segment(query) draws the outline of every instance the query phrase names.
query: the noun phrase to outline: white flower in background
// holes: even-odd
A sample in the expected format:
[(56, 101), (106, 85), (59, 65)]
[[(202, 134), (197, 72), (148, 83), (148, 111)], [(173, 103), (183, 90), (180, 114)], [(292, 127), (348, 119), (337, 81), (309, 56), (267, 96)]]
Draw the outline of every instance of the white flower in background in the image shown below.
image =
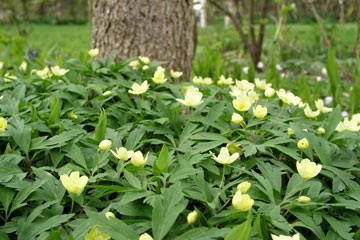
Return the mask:
[(51, 72), (56, 76), (62, 76), (66, 74), (69, 70), (60, 68), (59, 66), (53, 66), (55, 67), (51, 67)]
[(257, 68), (262, 69), (264, 66), (263, 62), (259, 61), (257, 65)]
[(43, 68), (45, 69), (40, 70), (36, 70), (36, 73), (40, 78), (45, 79), (51, 77), (52, 75), (49, 68), (47, 67)]
[(283, 69), (281, 65), (280, 64), (276, 64), (276, 68), (278, 71), (282, 71)]
[(211, 78), (207, 77), (205, 78), (203, 78), (202, 84), (205, 85), (211, 85), (213, 82)]
[(4, 64), (1, 60), (0, 62), (0, 71), (1, 71), (4, 65)]
[(324, 106), (324, 101), (321, 99), (317, 99), (319, 100), (315, 101), (316, 108), (319, 110), (321, 111), (319, 112), (326, 113), (330, 112), (334, 109), (330, 108)]
[(145, 57), (139, 56), (139, 59), (146, 65), (148, 65), (150, 63), (150, 59), (147, 57)]
[(220, 78), (217, 83), (219, 85), (230, 85), (234, 83), (233, 79), (231, 77), (227, 78), (226, 79), (224, 75), (221, 75)]
[(105, 91), (102, 95), (102, 96), (106, 96), (104, 97), (112, 95), (112, 91)]
[(327, 75), (327, 69), (326, 68), (322, 68), (322, 73), (323, 75)]
[(129, 65), (131, 67), (134, 69), (136, 69), (140, 64), (138, 60), (134, 60), (130, 62)]
[(317, 76), (316, 79), (319, 83), (320, 82), (322, 81), (322, 77), (321, 76)]
[(349, 115), (350, 114), (346, 111), (344, 111), (341, 113), (342, 117), (348, 117)]
[(280, 76), (282, 78), (286, 77), (285, 73), (281, 73)]
[(343, 96), (348, 98), (349, 96), (350, 98), (350, 94), (346, 92), (341, 93), (343, 94)]
[(243, 69), (242, 69), (245, 74), (248, 74), (249, 68), (250, 67), (243, 67)]
[(325, 97), (325, 103), (328, 105), (332, 104), (333, 100), (333, 97), (329, 96), (327, 97)]
[(293, 10), (296, 10), (296, 4), (295, 3), (291, 3), (290, 6)]

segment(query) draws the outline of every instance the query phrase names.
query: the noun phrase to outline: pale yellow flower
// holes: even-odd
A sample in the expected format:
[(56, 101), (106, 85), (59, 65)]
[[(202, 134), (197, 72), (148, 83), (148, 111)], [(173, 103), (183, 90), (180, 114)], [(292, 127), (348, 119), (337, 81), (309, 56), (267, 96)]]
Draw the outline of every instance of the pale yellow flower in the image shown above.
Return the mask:
[(275, 89), (274, 89), (270, 87), (266, 89), (264, 93), (267, 98), (271, 98), (275, 93)]
[(324, 128), (320, 127), (317, 129), (317, 132), (321, 134), (325, 134), (326, 132)]
[(142, 152), (140, 151), (138, 151), (134, 152), (131, 156), (131, 161), (134, 166), (139, 167), (140, 167), (146, 164), (148, 158), (148, 154), (147, 154), (144, 159), (144, 157)]
[(202, 79), (202, 84), (205, 85), (210, 85), (214, 82), (213, 81), (211, 78), (207, 77)]
[(198, 216), (198, 212), (197, 214), (196, 210), (193, 211), (187, 215), (187, 220), (188, 224), (192, 224), (196, 222)]
[(112, 144), (113, 143), (109, 140), (102, 140), (99, 144), (99, 150), (105, 151), (106, 150), (110, 149), (110, 148)]
[(242, 81), (236, 80), (236, 86), (241, 90), (246, 92), (250, 90), (254, 89), (255, 85), (254, 84), (249, 82), (246, 80), (240, 80)]
[(357, 122), (357, 121), (354, 120), (354, 117), (353, 119), (349, 121), (349, 119), (347, 117), (343, 120), (345, 121), (340, 122), (336, 128), (336, 131), (341, 132), (345, 130), (347, 130), (351, 131), (356, 132), (360, 131), (360, 127)]
[(325, 108), (324, 101), (321, 99), (317, 99), (319, 100), (315, 101), (316, 108), (321, 112), (323, 113), (327, 113), (332, 111), (334, 109), (326, 107)]
[(167, 78), (165, 78), (165, 69), (160, 66), (158, 66), (157, 70), (156, 70), (152, 79), (156, 84), (161, 84), (166, 82), (167, 80)]
[(182, 75), (184, 73), (180, 72), (173, 71), (171, 68), (170, 73), (171, 77), (175, 79), (176, 79), (182, 76)]
[(116, 218), (115, 217), (114, 213), (110, 212), (106, 212), (106, 214), (105, 215), (107, 219), (110, 219), (110, 217)]
[(109, 151), (118, 159), (123, 161), (127, 161), (134, 153), (134, 151), (132, 150), (128, 151), (126, 148), (122, 147), (119, 148), (115, 150), (117, 151), (115, 152), (112, 150)]
[(232, 115), (232, 119), (231, 121), (237, 124), (241, 124), (242, 123), (244, 119), (243, 118), (240, 114), (236, 113), (233, 113)]
[(27, 68), (27, 64), (24, 60), (19, 67), (20, 70), (24, 72), (26, 72)]
[(130, 62), (129, 65), (131, 67), (134, 69), (136, 69), (140, 64), (138, 60), (134, 60)]
[(142, 234), (139, 238), (139, 240), (153, 240), (153, 239), (149, 234), (146, 233)]
[(194, 82), (192, 83), (198, 84), (202, 84), (203, 79), (201, 78), (203, 77), (200, 77), (194, 76), (192, 80)]
[(148, 90), (149, 86), (148, 82), (146, 81), (144, 81), (140, 86), (138, 83), (134, 83), (131, 90), (128, 90), (128, 92), (135, 95), (139, 95), (144, 93)]
[(258, 105), (254, 108), (253, 106), (253, 111), (256, 118), (260, 119), (264, 118), (267, 114), (267, 108), (265, 107), (260, 106), (262, 105)]
[(78, 116), (74, 113), (72, 111), (68, 113), (68, 117), (76, 120), (77, 118), (78, 120)]
[(5, 132), (7, 127), (7, 122), (5, 118), (1, 117), (0, 118), (0, 133)]
[(62, 76), (66, 74), (69, 70), (60, 68), (59, 66), (53, 66), (55, 67), (51, 67), (51, 72), (56, 76)]
[(230, 164), (232, 163), (240, 157), (239, 153), (235, 153), (231, 155), (230, 156), (229, 149), (225, 147), (222, 147), (220, 150), (220, 154), (217, 156), (215, 156), (211, 151), (212, 158), (216, 161), (221, 164)]
[(4, 77), (4, 82), (12, 82), (10, 81), (15, 80), (18, 78), (16, 76), (12, 75), (11, 76), (9, 72), (5, 74)]
[(287, 132), (289, 136), (290, 135), (293, 135), (295, 133), (293, 129), (292, 128), (288, 128)]
[(309, 147), (309, 143), (307, 139), (306, 138), (302, 138), (302, 139), (298, 141), (297, 145), (299, 149), (304, 150), (308, 148)]
[(247, 192), (250, 188), (251, 187), (251, 183), (247, 181), (243, 182), (239, 184), (238, 183), (237, 190), (239, 191), (243, 194)]
[(85, 234), (85, 240), (110, 240), (111, 238), (110, 236), (106, 234), (101, 232), (98, 230), (96, 225), (94, 226), (93, 226), (89, 232)]
[(302, 178), (307, 179), (313, 178), (319, 174), (322, 168), (322, 165), (318, 164), (317, 166), (316, 163), (312, 162), (308, 159), (303, 159), (300, 163), (298, 160), (296, 164), (298, 172)]
[(231, 77), (227, 78), (226, 79), (224, 75), (221, 75), (219, 80), (217, 82), (218, 85), (230, 85), (234, 83), (233, 79)]
[(232, 204), (234, 208), (240, 211), (248, 211), (253, 205), (254, 204), (254, 200), (247, 194), (242, 194), (242, 192), (241, 191), (237, 191), (232, 200)]
[(91, 56), (89, 57), (94, 57), (98, 56), (99, 52), (99, 49), (97, 48), (93, 49), (90, 49), (88, 52), (88, 54)]
[(150, 59), (147, 57), (145, 57), (139, 56), (139, 59), (146, 65), (148, 65), (150, 63)]
[(301, 104), (302, 103), (302, 99), (300, 97), (296, 96), (294, 96), (291, 101), (291, 105), (292, 104), (295, 106), (297, 106)]
[(256, 102), (259, 98), (259, 95), (253, 90), (251, 90), (247, 92), (247, 96), (249, 97), (252, 104)]
[(300, 233), (296, 234), (292, 236), (287, 236), (283, 235), (277, 236), (273, 234), (271, 234), (272, 240), (300, 240), (300, 234), (298, 234)]
[(360, 113), (356, 113), (358, 114), (354, 114), (352, 117), (351, 121), (354, 121), (358, 126), (360, 123)]
[(301, 196), (298, 198), (298, 202), (301, 203), (307, 203), (311, 201), (311, 198), (310, 198), (306, 196)]
[(276, 92), (278, 96), (281, 100), (282, 101), (287, 104), (290, 105), (293, 101), (294, 97), (295, 97), (293, 93), (289, 92), (287, 92), (283, 89), (280, 89), (277, 91)]
[(60, 178), (61, 182), (68, 192), (75, 194), (80, 194), (86, 185), (88, 181), (88, 177), (86, 176), (84, 176), (80, 177), (80, 173), (77, 171), (70, 173), (70, 177), (66, 174), (61, 175)]
[(237, 98), (232, 101), (233, 105), (235, 109), (242, 112), (244, 111), (248, 111), (250, 109), (251, 105), (251, 101), (249, 97), (247, 96), (238, 96)]
[(255, 79), (255, 84), (257, 88), (264, 91), (269, 88), (270, 88), (272, 84), (270, 83), (266, 83), (266, 80), (261, 80), (258, 78)]
[(143, 71), (145, 71), (149, 69), (149, 66), (148, 65), (144, 65), (142, 68)]
[(203, 104), (202, 98), (203, 94), (199, 91), (199, 89), (192, 86), (189, 86), (186, 91), (184, 100), (182, 99), (175, 99), (179, 102), (186, 106), (190, 107), (194, 107), (200, 105), (202, 102)]
[(232, 97), (247, 96), (247, 92), (240, 89), (236, 86), (230, 86), (231, 90), (230, 92), (229, 92)]
[(304, 110), (304, 113), (306, 117), (311, 118), (315, 118), (320, 114), (320, 110), (314, 111), (312, 111), (312, 110), (308, 104), (307, 104)]
[(52, 75), (49, 68), (47, 67), (43, 68), (45, 69), (40, 70), (36, 70), (36, 73), (40, 78), (45, 79), (51, 77)]
[(242, 154), (242, 150), (241, 145), (240, 143), (232, 142), (234, 143), (229, 143), (226, 145), (226, 149), (227, 147), (228, 149), (230, 153), (230, 154), (239, 153), (240, 156)]

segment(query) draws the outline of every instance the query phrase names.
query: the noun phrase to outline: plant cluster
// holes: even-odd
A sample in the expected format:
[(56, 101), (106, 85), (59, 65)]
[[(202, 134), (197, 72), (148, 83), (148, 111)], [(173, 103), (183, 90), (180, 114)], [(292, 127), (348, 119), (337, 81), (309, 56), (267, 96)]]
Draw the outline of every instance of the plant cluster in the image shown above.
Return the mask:
[(359, 183), (360, 115), (355, 114), (348, 118), (342, 119), (340, 106), (330, 107), (321, 100), (311, 102), (260, 79), (239, 80), (223, 76), (211, 79), (196, 77), (192, 83), (185, 82), (173, 83), (173, 79), (181, 78), (181, 73), (163, 68), (160, 62), (151, 62), (149, 58), (141, 57), (115, 63), (113, 53), (106, 59), (97, 58), (98, 50), (90, 50), (93, 62), (84, 62), (74, 59), (67, 60), (63, 66), (37, 66), (37, 70), (32, 69), (25, 63), (20, 67), (4, 68), (0, 82), (0, 214), (1, 218), (0, 239), (78, 239), (179, 240), (194, 239), (198, 240), (223, 239), (229, 240), (252, 239), (360, 239), (360, 188)]

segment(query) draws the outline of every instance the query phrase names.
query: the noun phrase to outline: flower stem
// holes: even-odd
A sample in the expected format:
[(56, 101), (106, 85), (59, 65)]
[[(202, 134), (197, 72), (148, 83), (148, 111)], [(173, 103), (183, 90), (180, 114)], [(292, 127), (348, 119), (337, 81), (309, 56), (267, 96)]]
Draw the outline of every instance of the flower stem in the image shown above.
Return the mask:
[(97, 175), (99, 175), (99, 148), (96, 153), (97, 168)]
[(278, 116), (279, 118), (281, 116), (285, 108), (285, 104), (284, 102), (280, 112)]
[(70, 194), (72, 198), (72, 202), (71, 204), (70, 215), (72, 213), (74, 205), (74, 196), (71, 192)]
[(144, 167), (140, 167), (143, 169), (142, 170), (146, 184), (148, 189), (151, 190), (149, 182), (145, 173)]
[(296, 200), (301, 196), (303, 189), (305, 181), (304, 177), (303, 179), (302, 177), (302, 182), (298, 198), (296, 199), (296, 198), (292, 201), (290, 206), (286, 212), (285, 211), (284, 217), (289, 213), (292, 207)]
[(223, 171), (221, 181), (219, 188), (222, 189), (224, 182), (225, 174), (226, 166), (224, 163), (223, 167)]

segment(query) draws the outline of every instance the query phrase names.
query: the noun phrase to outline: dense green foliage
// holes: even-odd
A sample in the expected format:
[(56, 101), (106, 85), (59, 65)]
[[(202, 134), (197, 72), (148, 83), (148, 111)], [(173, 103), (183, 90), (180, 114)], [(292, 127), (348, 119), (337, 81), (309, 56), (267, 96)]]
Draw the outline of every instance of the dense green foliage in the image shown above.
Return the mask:
[[(322, 113), (316, 118), (308, 119), (301, 108), (283, 103), (275, 94), (272, 98), (265, 98), (263, 91), (256, 89), (259, 98), (252, 106), (261, 105), (267, 107), (267, 116), (261, 119), (255, 118), (253, 108), (241, 113), (245, 121), (241, 126), (230, 121), (234, 110), (229, 86), (198, 85), (204, 103), (190, 109), (180, 104), (176, 99), (184, 99), (183, 87), (193, 85), (185, 82), (174, 84), (167, 73), (168, 81), (158, 86), (151, 80), (159, 63), (151, 61), (149, 70), (142, 71), (143, 62), (135, 69), (129, 66), (129, 61), (114, 63), (112, 54), (106, 60), (82, 61), (74, 59), (64, 60), (63, 68), (71, 70), (61, 77), (53, 76), (39, 77), (40, 73), (30, 74), (32, 68), (41, 69), (45, 66), (30, 61), (26, 72), (20, 71), (14, 64), (12, 74), (17, 77), (13, 79), (4, 78), (5, 71), (1, 71), (0, 88), (0, 117), (4, 117), (8, 124), (6, 131), (0, 134), (0, 212), (1, 220), (0, 239), (84, 239), (84, 235), (96, 224), (98, 230), (116, 239), (138, 239), (140, 234), (147, 232), (156, 240), (215, 239), (237, 240), (244, 239), (270, 239), (270, 234), (292, 235), (299, 232), (302, 239), (359, 239), (360, 217), (359, 157), (360, 152), (359, 133), (345, 130), (340, 132), (335, 130), (342, 119), (340, 106), (335, 106), (331, 113)], [(136, 167), (129, 161), (118, 160), (109, 150), (99, 151), (99, 141), (110, 138), (113, 150), (122, 146), (129, 150), (140, 151), (144, 154), (149, 153), (147, 163), (142, 167)], [(242, 212), (231, 206), (231, 200), (236, 192), (236, 185), (245, 181), (252, 183), (248, 194), (255, 202), (249, 211)], [(81, 194), (69, 194), (59, 180), (61, 175), (79, 170), (81, 176), (88, 176), (88, 183)], [(221, 148), (230, 143), (240, 144), (240, 158), (228, 165), (222, 165), (213, 160), (210, 151), (217, 156)], [(304, 182), (298, 173), (296, 164), (302, 157), (323, 165), (320, 174)], [(150, 83), (149, 89), (142, 96), (128, 93), (134, 82), (141, 83), (146, 80)], [(187, 214), (194, 210), (198, 213), (197, 222), (191, 225), (186, 222)], [(333, 58), (329, 57), (328, 72), (336, 79), (337, 73)], [(309, 139), (309, 147), (303, 151), (297, 147), (297, 142), (303, 138)], [(301, 203), (297, 201), (299, 194), (312, 198), (309, 203)], [(253, 82), (255, 73), (250, 70), (250, 74), (241, 76)], [(107, 219), (104, 214), (110, 210), (116, 217)], [(325, 128), (325, 133), (321, 134), (317, 131), (319, 127)], [(287, 128), (292, 128), (295, 132), (289, 136)], [(314, 96), (307, 99), (313, 107)], [(72, 197), (76, 200), (71, 214)], [(275, 88), (281, 87), (273, 82)]]

